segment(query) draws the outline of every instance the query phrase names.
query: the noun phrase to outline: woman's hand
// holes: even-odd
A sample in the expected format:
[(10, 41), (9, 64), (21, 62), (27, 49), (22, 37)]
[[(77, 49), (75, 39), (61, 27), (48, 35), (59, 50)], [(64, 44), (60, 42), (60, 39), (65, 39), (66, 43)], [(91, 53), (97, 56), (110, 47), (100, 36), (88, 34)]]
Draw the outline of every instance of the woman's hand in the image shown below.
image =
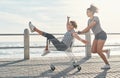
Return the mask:
[(86, 40), (82, 40), (82, 41), (84, 44), (88, 44), (90, 43)]

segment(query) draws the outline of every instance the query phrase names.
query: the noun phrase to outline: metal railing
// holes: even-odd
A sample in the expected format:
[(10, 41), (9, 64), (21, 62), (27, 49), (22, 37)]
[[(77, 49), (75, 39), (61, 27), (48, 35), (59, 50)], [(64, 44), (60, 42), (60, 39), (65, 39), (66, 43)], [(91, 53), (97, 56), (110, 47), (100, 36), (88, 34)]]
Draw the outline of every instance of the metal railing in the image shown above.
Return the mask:
[[(29, 43), (30, 45), (29, 36), (39, 35), (37, 34), (29, 34), (29, 33), (28, 29), (25, 29), (24, 32), (24, 34), (0, 34), (0, 36), (24, 36), (24, 46), (19, 47), (15, 46), (11, 47), (7, 46), (3, 47), (0, 47), (0, 49), (19, 49), (23, 48), (24, 50), (24, 59), (29, 59), (30, 57), (30, 52), (29, 54), (30, 50), (28, 49), (33, 48), (43, 48), (46, 46), (30, 46)], [(72, 47), (85, 47), (85, 51), (86, 55), (85, 53), (86, 57), (91, 57), (91, 51), (90, 53), (91, 49), (90, 51), (91, 45), (92, 44), (87, 44), (86, 46), (82, 45), (75, 45)], [(90, 41), (88, 42), (91, 43), (91, 35), (94, 35), (89, 33), (91, 32), (89, 32), (85, 34), (85, 35), (86, 40)], [(107, 33), (107, 35), (120, 35), (120, 33)], [(64, 34), (54, 33), (52, 34), (55, 35), (62, 35)], [(120, 46), (119, 44), (117, 45), (104, 45), (107, 46)]]

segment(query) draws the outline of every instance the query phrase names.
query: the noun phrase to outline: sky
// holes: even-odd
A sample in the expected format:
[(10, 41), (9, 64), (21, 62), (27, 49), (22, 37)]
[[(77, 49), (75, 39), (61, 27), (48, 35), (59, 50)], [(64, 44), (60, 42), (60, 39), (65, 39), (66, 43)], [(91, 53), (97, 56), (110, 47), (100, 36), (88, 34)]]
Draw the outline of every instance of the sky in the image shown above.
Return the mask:
[(120, 8), (119, 10), (120, 4), (119, 6), (120, 2), (119, 0), (0, 0), (0, 34), (9, 33), (9, 34), (12, 33), (16, 34), (17, 33), (23, 33), (25, 28), (28, 28), (28, 22), (30, 21), (37, 27), (43, 31), (49, 32), (52, 33), (64, 33), (66, 30), (66, 26), (65, 28), (66, 22), (66, 17), (69, 16), (71, 17), (70, 20), (73, 20), (77, 22), (78, 26), (78, 30), (80, 30), (84, 29), (87, 25), (88, 18), (86, 14), (86, 9), (92, 4), (94, 4), (97, 8), (98, 6), (99, 12), (96, 14), (94, 14), (100, 18), (101, 25), (104, 30), (109, 33), (119, 33), (120, 23), (119, 24), (120, 18)]

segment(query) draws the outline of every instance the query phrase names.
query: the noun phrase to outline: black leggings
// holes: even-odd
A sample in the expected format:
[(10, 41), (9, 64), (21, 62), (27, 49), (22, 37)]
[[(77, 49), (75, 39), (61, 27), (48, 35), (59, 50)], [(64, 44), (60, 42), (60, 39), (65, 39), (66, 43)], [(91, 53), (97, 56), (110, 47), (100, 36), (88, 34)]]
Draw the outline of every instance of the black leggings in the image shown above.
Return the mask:
[(49, 39), (58, 51), (65, 51), (68, 47), (62, 42), (61, 42), (51, 34), (43, 32), (43, 36), (47, 38), (48, 41)]

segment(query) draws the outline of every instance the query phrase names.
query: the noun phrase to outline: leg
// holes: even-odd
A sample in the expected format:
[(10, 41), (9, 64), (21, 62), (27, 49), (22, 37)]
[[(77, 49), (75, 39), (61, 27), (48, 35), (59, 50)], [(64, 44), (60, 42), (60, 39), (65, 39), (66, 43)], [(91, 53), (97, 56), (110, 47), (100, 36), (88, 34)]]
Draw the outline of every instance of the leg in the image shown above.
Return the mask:
[(47, 50), (49, 42), (50, 40), (56, 48), (57, 50), (62, 51), (66, 50), (67, 48), (67, 46), (63, 43), (62, 43), (56, 38), (51, 34), (43, 32), (40, 30), (36, 28), (34, 28), (34, 31), (38, 32), (39, 34), (45, 37), (47, 37), (47, 41), (46, 48)]
[(110, 58), (110, 49), (105, 49), (107, 50), (102, 50), (102, 52), (106, 53), (107, 58)]
[(50, 53), (48, 46), (49, 48), (49, 40), (47, 38), (46, 43), (45, 49), (42, 55), (40, 56), (43, 56), (49, 53)]
[(108, 49), (103, 50), (101, 51), (107, 53), (108, 51)]
[[(56, 38), (51, 34), (47, 33), (44, 32), (35, 27), (30, 21), (29, 24), (29, 25), (31, 32), (36, 32), (41, 35), (47, 38), (47, 40), (50, 40), (56, 48), (56, 49), (62, 51), (60, 50), (64, 50), (68, 47), (66, 45), (62, 43)], [(48, 48), (48, 43), (47, 41), (46, 48), (47, 50)]]
[(34, 30), (34, 32), (35, 30), (38, 34), (43, 35), (43, 31), (42, 31), (35, 27)]
[(67, 47), (67, 46), (63, 44), (56, 38), (51, 34), (43, 32), (40, 30), (36, 28), (34, 28), (34, 31), (38, 32), (39, 34), (45, 37), (47, 37), (47, 41), (46, 48), (47, 50), (49, 42), (50, 40), (56, 48), (57, 50), (61, 51), (62, 49), (62, 51), (66, 49)]
[(47, 38), (46, 43), (45, 51), (46, 50), (48, 50), (49, 44), (49, 40)]
[(51, 40), (56, 39), (52, 34), (46, 33), (42, 31), (37, 28), (30, 22), (29, 23), (29, 27), (31, 31), (32, 32), (36, 32), (41, 35), (48, 38), (47, 39), (47, 40)]
[[(97, 46), (98, 40), (94, 39), (93, 42), (91, 50), (92, 53), (97, 53)], [(108, 53), (109, 49), (105, 49), (107, 50), (102, 50), (102, 52)]]
[(97, 44), (98, 40), (94, 39), (93, 42), (91, 50), (92, 53), (97, 53)]
[(30, 21), (29, 23), (29, 27), (31, 32), (35, 32), (35, 31), (39, 33), (41, 36), (43, 33), (43, 32), (35, 27)]
[(42, 31), (37, 28), (30, 22), (29, 23), (29, 27), (31, 31), (32, 32), (36, 32), (41, 35), (45, 37), (47, 37), (46, 44), (46, 46), (43, 54), (41, 55), (43, 56), (47, 54), (48, 52), (49, 54), (48, 46), (49, 48), (49, 39), (51, 39), (56, 38), (51, 34), (49, 34)]
[(97, 52), (102, 59), (105, 63), (106, 64), (108, 64), (109, 66), (109, 64), (105, 56), (102, 51), (104, 50), (102, 50), (105, 42), (105, 40), (98, 40), (97, 47)]
[[(43, 32), (37, 28), (35, 26), (34, 31), (36, 31), (38, 34), (43, 35), (44, 32)], [(47, 52), (49, 45), (49, 40), (47, 38), (46, 42), (46, 46), (45, 49)]]

